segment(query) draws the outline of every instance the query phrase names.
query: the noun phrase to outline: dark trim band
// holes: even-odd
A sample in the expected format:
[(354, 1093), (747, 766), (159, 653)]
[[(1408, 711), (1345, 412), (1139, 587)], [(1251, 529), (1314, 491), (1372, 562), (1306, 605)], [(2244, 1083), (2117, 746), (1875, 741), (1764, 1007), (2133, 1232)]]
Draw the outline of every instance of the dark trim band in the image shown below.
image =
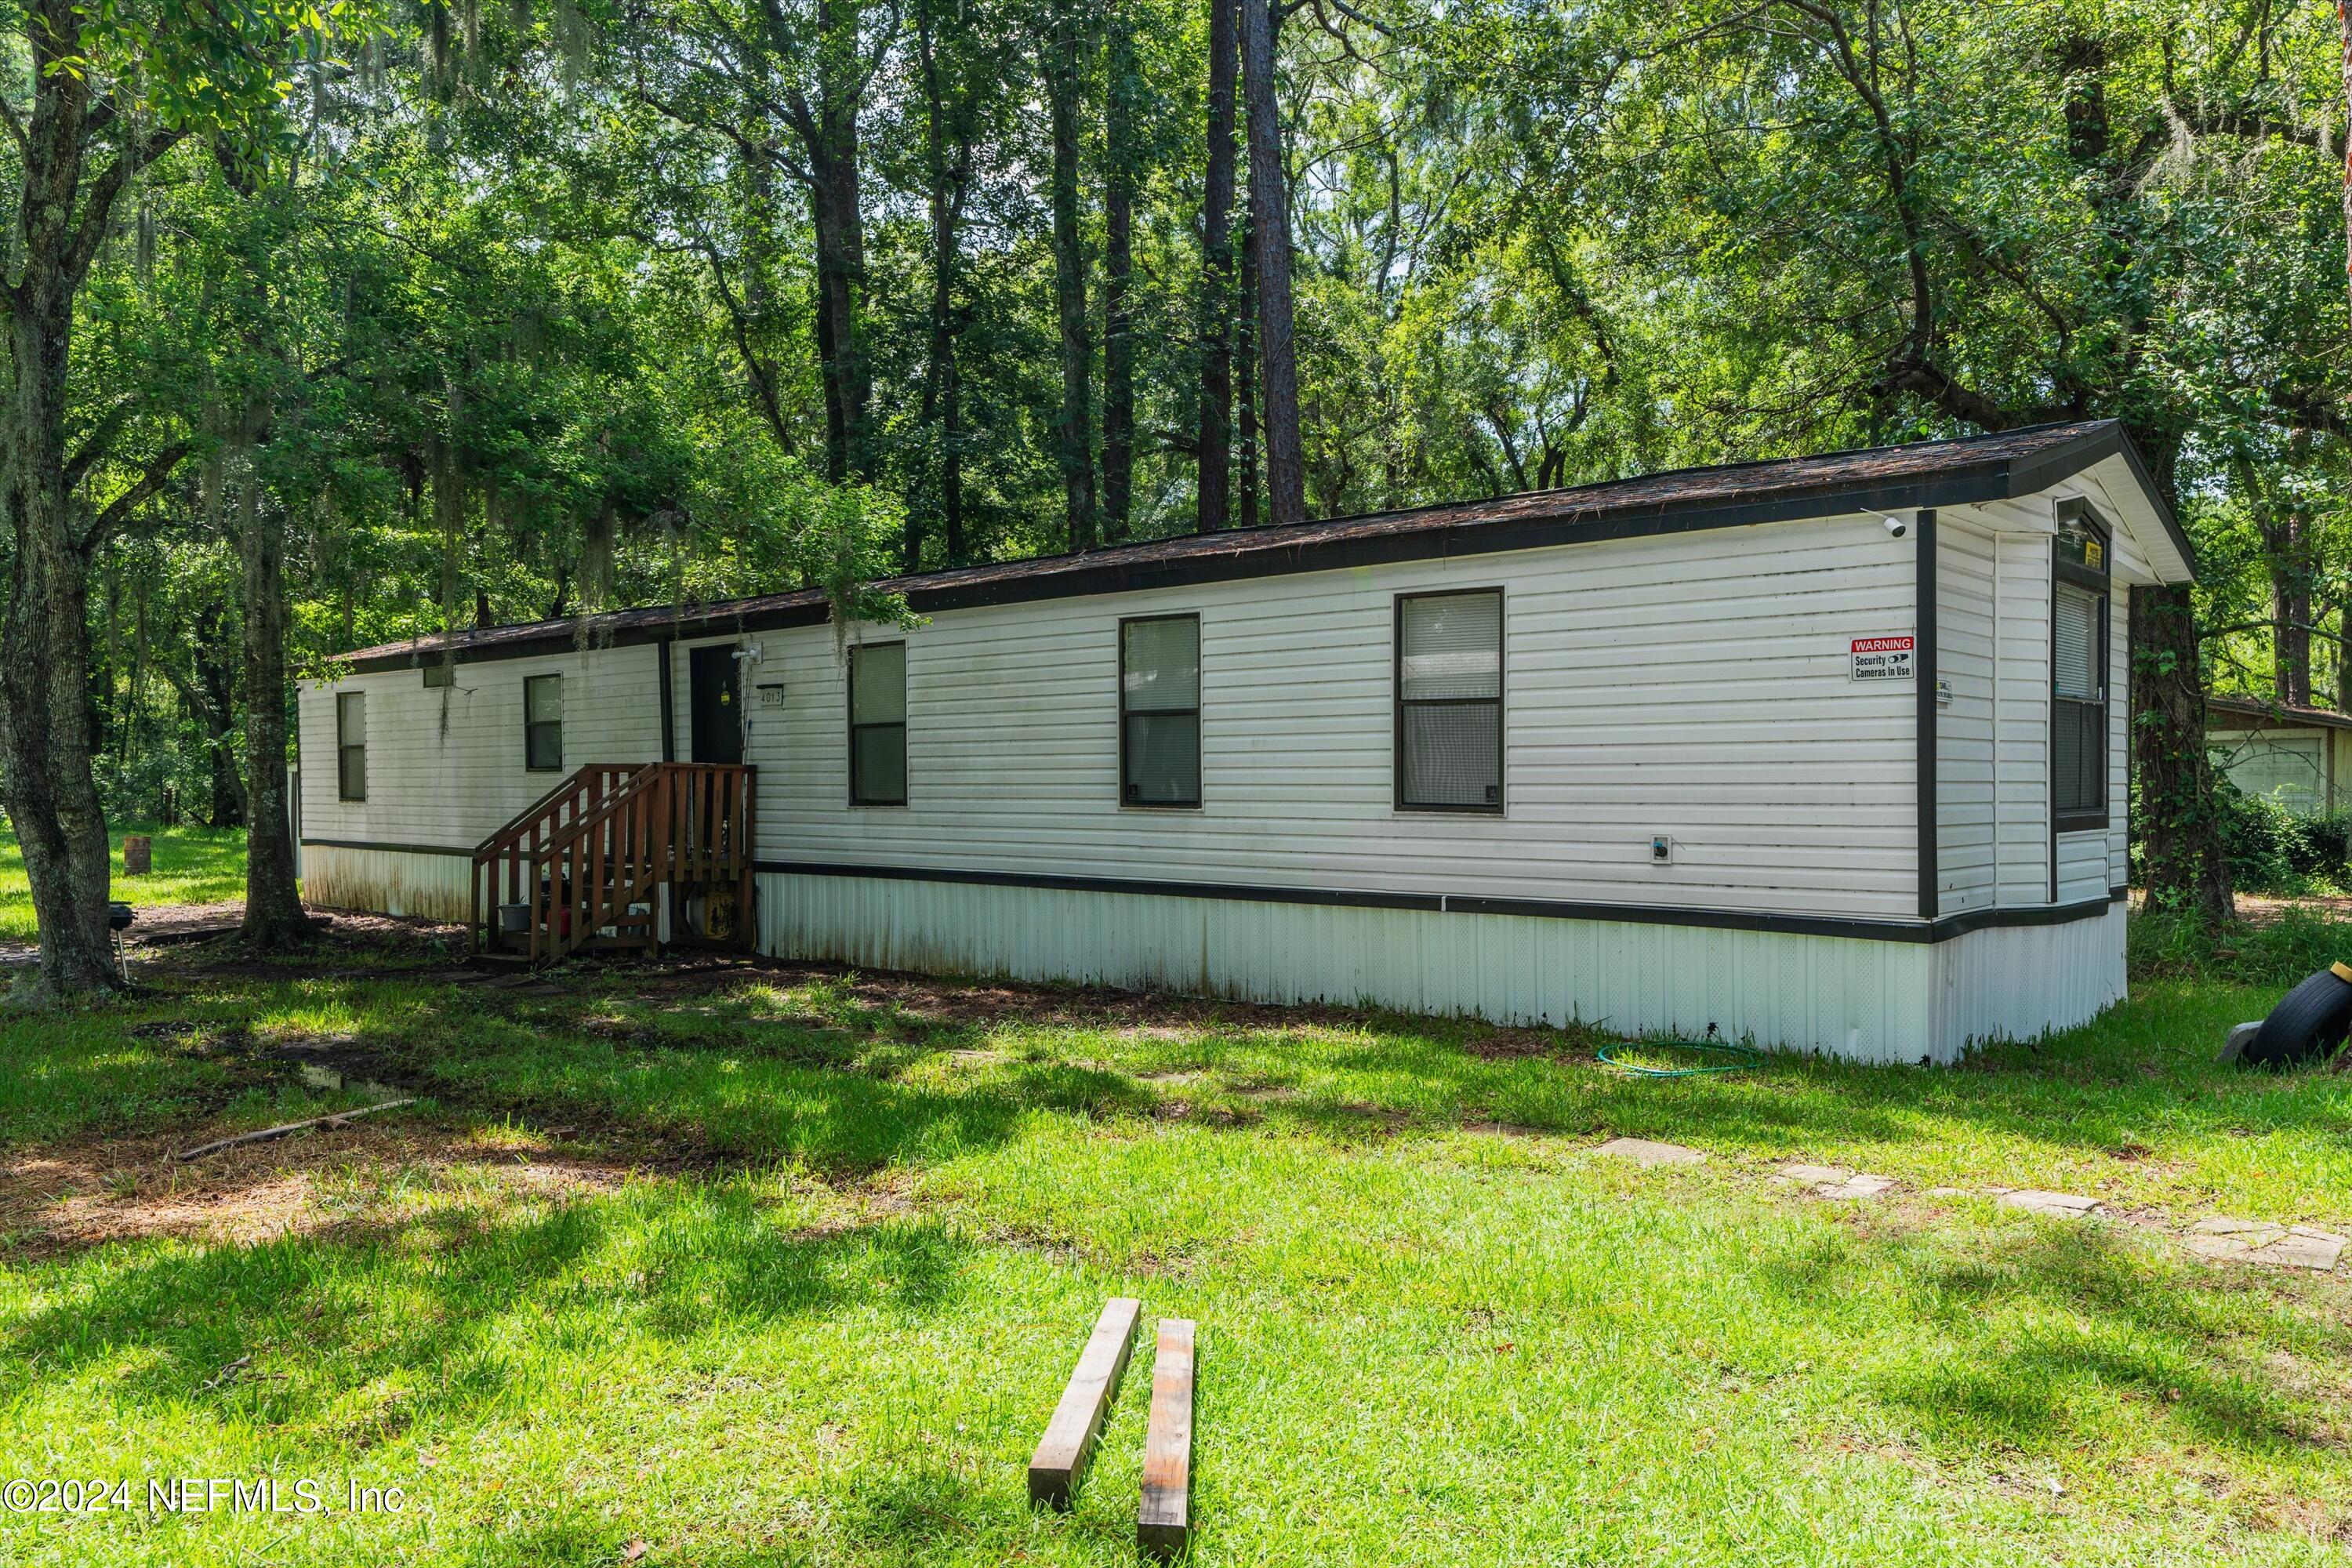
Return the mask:
[(961, 868), (761, 860), (752, 867), (760, 874), (917, 881), (1254, 902), (1402, 910), (1422, 912), (1490, 914), (1744, 931), (1916, 943), (1936, 943), (1984, 927), (2052, 925), (2100, 916), (2126, 892), (2118, 889), (2105, 898), (2053, 907), (1980, 910), (1927, 922), (1714, 910), (1363, 890), (1047, 875)]
[(663, 637), (656, 640), (656, 671), (661, 751), (661, 761), (666, 763), (676, 762), (676, 746), (674, 708), (674, 683), (672, 674), (672, 637)]
[(346, 848), (357, 850), (455, 857), (471, 859), (477, 851), (472, 847), (330, 838), (303, 838), (299, 846), (305, 849), (312, 847)]

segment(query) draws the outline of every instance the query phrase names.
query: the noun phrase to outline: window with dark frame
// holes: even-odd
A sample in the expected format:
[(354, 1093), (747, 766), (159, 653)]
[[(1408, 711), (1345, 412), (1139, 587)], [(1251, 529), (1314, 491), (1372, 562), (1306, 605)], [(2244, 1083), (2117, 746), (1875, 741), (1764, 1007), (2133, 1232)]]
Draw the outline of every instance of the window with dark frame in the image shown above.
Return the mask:
[(423, 667), (423, 686), (427, 689), (439, 689), (454, 687), (454, 666), (444, 660)]
[(365, 697), (363, 690), (337, 693), (336, 707), (339, 798), (343, 801), (365, 802), (366, 795)]
[(526, 766), (528, 771), (562, 772), (563, 753), (562, 729), (563, 709), (562, 677), (551, 674), (525, 678), (525, 735)]
[(2107, 825), (2109, 757), (2107, 708), (2110, 579), (2108, 557), (2109, 535), (2084, 502), (2071, 500), (2059, 503), (2053, 570), (2053, 800), (2056, 831), (2105, 828)]
[(1199, 616), (1181, 615), (1120, 621), (1120, 803), (1130, 807), (1198, 808), (1202, 801), (1201, 775)]
[(902, 643), (860, 645), (851, 649), (849, 704), (850, 791), (853, 805), (905, 805), (908, 798), (906, 709), (906, 644)]
[(1499, 588), (1401, 595), (1396, 602), (1394, 690), (1396, 806), (1404, 810), (1499, 814), (1503, 811), (1502, 593)]

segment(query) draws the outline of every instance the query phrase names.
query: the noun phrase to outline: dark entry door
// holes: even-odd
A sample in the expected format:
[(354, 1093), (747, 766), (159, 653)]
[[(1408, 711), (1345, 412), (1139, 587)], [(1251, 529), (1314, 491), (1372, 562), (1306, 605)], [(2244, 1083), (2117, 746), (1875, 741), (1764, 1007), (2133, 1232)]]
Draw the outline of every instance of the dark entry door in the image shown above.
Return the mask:
[(690, 651), (690, 719), (692, 760), (700, 763), (741, 763), (743, 750), (740, 692), (740, 663), (731, 646), (696, 647)]

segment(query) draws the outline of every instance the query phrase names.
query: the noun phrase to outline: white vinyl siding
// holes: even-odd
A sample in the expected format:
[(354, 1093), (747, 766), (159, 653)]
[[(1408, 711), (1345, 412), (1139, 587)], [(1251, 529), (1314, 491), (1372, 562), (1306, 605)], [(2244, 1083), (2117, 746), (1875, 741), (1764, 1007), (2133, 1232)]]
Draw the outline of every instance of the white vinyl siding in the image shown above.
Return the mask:
[(575, 736), (593, 736), (593, 752), (574, 763), (646, 761), (661, 755), (655, 647), (633, 646), (502, 660), (459, 663), (452, 687), (425, 689), (414, 668), (348, 676), (339, 686), (306, 684), (299, 698), (300, 748), (304, 757), (332, 757), (336, 742), (335, 700), (338, 690), (366, 693), (370, 745), (367, 801), (338, 801), (333, 767), (304, 767), (301, 824), (305, 839), (470, 847), (544, 793), (557, 778), (524, 769), (524, 681), (532, 674), (566, 674), (566, 721)]
[[(940, 613), (909, 631), (908, 767), (923, 786), (908, 812), (851, 813), (840, 720), (844, 671), (828, 627), (762, 633), (763, 677), (784, 684), (785, 706), (762, 712), (746, 759), (759, 768), (761, 855), (799, 864), (860, 863), (1036, 875), (1428, 893), (1909, 919), (1916, 918), (1914, 687), (1850, 679), (1850, 639), (1910, 632), (1916, 553), (1862, 516)], [(1399, 813), (1394, 805), (1391, 638), (1396, 595), (1506, 584), (1508, 816)], [(1108, 700), (1121, 618), (1194, 612), (1201, 617), (1202, 809), (1163, 814), (1120, 809), (1118, 705)], [(1675, 839), (1672, 863), (1650, 862), (1654, 834)]]
[(2000, 540), (1957, 512), (1938, 518), (1937, 677), (1949, 687), (1952, 701), (1937, 709), (1938, 916), (1950, 916), (1992, 906), (1996, 896), (1994, 844), (1995, 787), (1994, 758), (1995, 566)]
[[(1916, 545), (1858, 515), (933, 613), (913, 627), (849, 627), (852, 641), (904, 640), (907, 808), (851, 809), (848, 661), (831, 626), (765, 629), (737, 637), (760, 697), (746, 712), (746, 761), (758, 768), (760, 856), (769, 861), (1150, 882), (1916, 921), (1919, 912), (1915, 683), (1851, 679), (1852, 640), (1915, 631)], [(1939, 669), (1955, 700), (1938, 710), (1938, 913), (2052, 902), (2050, 499), (1948, 509), (1938, 520)], [(571, 766), (661, 756), (656, 647), (640, 645), (458, 665), (453, 688), (424, 689), (414, 668), (351, 678), (370, 709), (369, 801), (338, 803), (332, 767), (306, 772), (303, 830), (314, 839), (467, 848), (543, 792), (551, 778), (522, 768), (523, 692), (530, 676), (562, 675)], [(1395, 721), (1401, 598), (1500, 586), (1506, 816), (1399, 810)], [(1196, 661), (1159, 690), (1197, 706), (1200, 808), (1169, 813), (1123, 808), (1121, 625), (1167, 616), (1198, 617)], [(2101, 895), (2120, 878), (2121, 810), (2106, 833), (2063, 837), (2061, 901)], [(310, 688), (301, 699), (305, 749), (332, 754), (335, 689)], [(2108, 707), (2116, 801), (2128, 730), (2120, 689)], [(671, 654), (677, 727), (686, 727), (690, 644)], [(2120, 584), (2109, 630), (2117, 664), (2126, 634)], [(1651, 859), (1653, 837), (1674, 840), (1670, 862)]]
[(2050, 609), (2052, 506), (2046, 497), (1968, 508), (1966, 513), (2000, 530), (1993, 565), (1993, 591), (1999, 629), (1993, 700), (1994, 858), (1998, 908), (2043, 906), (2051, 902), (2052, 827), (2049, 763), (2052, 694)]

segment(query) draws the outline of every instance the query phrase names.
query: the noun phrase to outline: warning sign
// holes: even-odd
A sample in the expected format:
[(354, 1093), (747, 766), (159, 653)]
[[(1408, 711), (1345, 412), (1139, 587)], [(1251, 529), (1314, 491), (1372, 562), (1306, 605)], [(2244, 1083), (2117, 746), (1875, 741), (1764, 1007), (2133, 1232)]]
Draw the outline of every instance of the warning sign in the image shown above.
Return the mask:
[(1915, 638), (1910, 636), (1856, 637), (1851, 642), (1852, 680), (1909, 679), (1915, 678)]

